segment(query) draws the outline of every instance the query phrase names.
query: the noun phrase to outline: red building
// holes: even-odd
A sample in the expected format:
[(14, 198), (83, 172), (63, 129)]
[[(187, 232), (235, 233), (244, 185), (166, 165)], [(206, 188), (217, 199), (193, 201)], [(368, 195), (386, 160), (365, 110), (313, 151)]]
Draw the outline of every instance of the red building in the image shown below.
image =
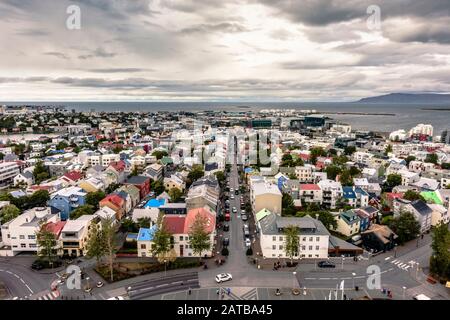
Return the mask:
[(128, 179), (124, 184), (127, 185), (132, 185), (136, 187), (140, 190), (140, 198), (142, 199), (149, 194), (150, 190), (150, 179), (149, 177), (141, 176), (133, 176)]

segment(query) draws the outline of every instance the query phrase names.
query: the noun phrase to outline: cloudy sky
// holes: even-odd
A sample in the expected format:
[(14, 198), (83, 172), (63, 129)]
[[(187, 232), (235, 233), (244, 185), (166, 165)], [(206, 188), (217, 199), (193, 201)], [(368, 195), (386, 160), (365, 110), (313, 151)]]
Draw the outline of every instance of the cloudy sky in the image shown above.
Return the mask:
[[(71, 0), (0, 0), (0, 101), (133, 100), (306, 101), (343, 101), (392, 92), (450, 92), (450, 0), (345, 0)], [(81, 10), (81, 30), (70, 30), (66, 27), (67, 9), (71, 5), (77, 5)], [(375, 15), (366, 12), (369, 5), (377, 5), (381, 11), (381, 24), (377, 30)]]

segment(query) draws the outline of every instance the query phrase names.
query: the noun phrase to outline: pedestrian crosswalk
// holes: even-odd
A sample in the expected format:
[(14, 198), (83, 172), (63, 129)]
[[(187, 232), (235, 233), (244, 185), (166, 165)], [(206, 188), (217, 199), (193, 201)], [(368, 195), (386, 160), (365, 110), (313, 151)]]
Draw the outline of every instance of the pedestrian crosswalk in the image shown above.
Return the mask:
[(395, 259), (389, 262), (394, 265), (400, 269), (404, 270), (405, 271), (409, 271), (409, 269), (413, 267), (413, 266), (417, 264), (417, 262), (413, 260), (407, 261), (409, 262), (404, 262), (404, 261), (397, 259)]
[(59, 292), (57, 291), (46, 292), (45, 294), (38, 297), (37, 296), (37, 300), (54, 300), (59, 297)]

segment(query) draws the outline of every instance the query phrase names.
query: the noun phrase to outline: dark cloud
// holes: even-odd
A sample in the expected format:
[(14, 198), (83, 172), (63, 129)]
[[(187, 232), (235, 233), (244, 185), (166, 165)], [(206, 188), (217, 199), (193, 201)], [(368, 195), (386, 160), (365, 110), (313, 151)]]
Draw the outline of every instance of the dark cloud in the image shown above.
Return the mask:
[(100, 47), (88, 54), (79, 55), (78, 58), (84, 60), (94, 58), (111, 58), (116, 56), (117, 54), (115, 53), (106, 51), (105, 49)]
[(150, 72), (156, 71), (152, 69), (140, 68), (100, 68), (98, 69), (92, 69), (88, 70), (89, 72), (94, 73), (107, 73), (105, 74), (112, 73), (132, 73), (147, 72), (151, 71)]
[(208, 33), (206, 34), (218, 32), (225, 33), (237, 33), (250, 31), (246, 27), (238, 23), (230, 22), (222, 22), (224, 23), (212, 24), (200, 24), (191, 26), (180, 30), (180, 33), (184, 34), (203, 33)]

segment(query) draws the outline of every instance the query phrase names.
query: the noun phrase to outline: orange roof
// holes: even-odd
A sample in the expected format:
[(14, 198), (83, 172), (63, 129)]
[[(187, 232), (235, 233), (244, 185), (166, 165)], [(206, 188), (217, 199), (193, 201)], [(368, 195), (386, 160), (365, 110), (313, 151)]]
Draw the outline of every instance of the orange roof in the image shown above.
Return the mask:
[(44, 226), (46, 230), (52, 232), (54, 235), (59, 236), (66, 223), (66, 221), (60, 221), (56, 223), (52, 222), (47, 223), (45, 226)]
[(124, 199), (119, 196), (116, 194), (111, 194), (107, 196), (102, 200), (99, 202), (102, 204), (106, 202), (110, 202), (114, 204), (114, 205), (118, 207), (122, 207), (124, 203)]
[(300, 184), (299, 186), (301, 191), (302, 190), (311, 190), (309, 191), (316, 190), (320, 190), (320, 189), (319, 185), (315, 184)]
[(168, 232), (172, 234), (183, 234), (184, 232), (184, 228), (186, 217), (187, 216), (181, 215), (165, 215), (164, 218), (164, 222)]
[(187, 212), (186, 218), (184, 226), (184, 233), (189, 233), (192, 226), (197, 216), (199, 215), (205, 218), (206, 218), (207, 223), (205, 232), (211, 233), (215, 230), (216, 224), (216, 214), (204, 208), (194, 208), (196, 209), (192, 209)]

